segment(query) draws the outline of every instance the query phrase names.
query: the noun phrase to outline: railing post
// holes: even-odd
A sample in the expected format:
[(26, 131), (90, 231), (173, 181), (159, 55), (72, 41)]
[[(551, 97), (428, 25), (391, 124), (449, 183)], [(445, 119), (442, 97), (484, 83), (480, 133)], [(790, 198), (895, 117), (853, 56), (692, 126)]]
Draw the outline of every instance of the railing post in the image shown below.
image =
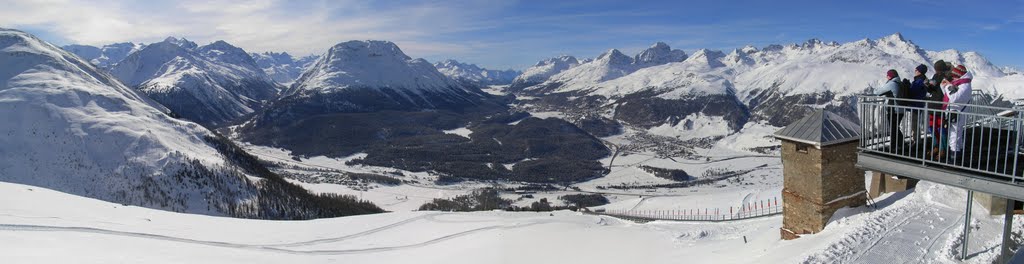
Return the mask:
[(1015, 142), (1012, 147), (1013, 151), (1014, 159), (1013, 171), (1011, 173), (1011, 183), (1015, 183), (1017, 176), (1017, 167), (1019, 155), (1020, 139), (1022, 135), (1019, 133), (1021, 132), (1019, 119), (1020, 113), (1014, 114), (1019, 118), (1014, 120), (1014, 132)]
[(968, 245), (969, 241), (970, 227), (972, 209), (973, 197), (974, 192), (972, 190), (968, 190), (966, 210), (964, 228), (964, 233), (962, 242), (961, 261), (966, 260), (967, 256)]
[(1007, 198), (1007, 203), (1005, 208), (1004, 223), (1000, 258), (1003, 260), (1003, 263), (1008, 263), (1009, 259), (1012, 257), (1012, 253), (1010, 249), (1010, 245), (1012, 242), (1011, 238), (1012, 226), (1014, 211), (1013, 213), (1015, 201), (1011, 199)]

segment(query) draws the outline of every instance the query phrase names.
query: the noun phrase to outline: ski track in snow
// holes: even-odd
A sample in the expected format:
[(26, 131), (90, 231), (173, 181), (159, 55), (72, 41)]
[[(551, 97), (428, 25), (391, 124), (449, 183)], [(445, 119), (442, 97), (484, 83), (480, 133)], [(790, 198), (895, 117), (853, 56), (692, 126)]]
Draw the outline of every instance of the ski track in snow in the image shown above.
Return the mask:
[[(259, 250), (301, 255), (334, 255), (375, 252), (397, 250), (421, 247), (472, 234), (493, 230), (508, 230), (544, 224), (563, 223), (576, 223), (569, 221), (553, 220), (547, 219), (524, 223), (501, 224), (488, 226), (452, 233), (422, 242), (404, 245), (340, 250), (297, 250), (281, 248), (286, 247), (304, 246), (345, 240), (363, 236), (382, 231), (413, 222), (435, 217), (440, 214), (430, 214), (404, 220), (396, 223), (355, 234), (334, 238), (313, 240), (301, 242), (281, 244), (248, 244), (199, 240), (170, 236), (136, 232), (120, 231), (100, 228), (9, 224), (0, 224), (0, 230), (20, 232), (72, 232), (141, 238), (228, 248)], [(466, 221), (447, 221), (460, 223)]]
[(635, 210), (645, 202), (651, 196), (644, 196), (646, 197), (641, 197), (639, 202), (629, 209), (629, 211), (633, 211)]
[[(944, 218), (940, 215), (956, 214), (955, 210), (930, 201), (923, 204), (911, 204), (901, 197), (899, 201), (882, 209), (883, 213), (866, 220), (864, 224), (851, 231), (842, 239), (826, 247), (823, 251), (808, 257), (802, 262), (807, 263), (814, 263), (834, 261), (855, 263), (872, 262), (885, 260), (890, 263), (930, 263), (941, 257), (933, 249), (939, 241), (943, 241), (954, 228), (963, 224), (963, 218)], [(905, 236), (894, 234), (908, 231), (928, 233), (919, 237), (914, 237), (915, 241), (907, 241)], [(937, 232), (931, 231), (936, 226), (942, 226), (941, 231)], [(906, 254), (908, 250), (919, 251), (919, 254)], [(833, 220), (829, 225), (844, 225)], [(917, 247), (926, 243), (927, 247), (922, 248)]]
[(933, 249), (939, 240), (940, 241), (939, 237), (944, 236), (950, 232), (953, 228), (962, 225), (962, 221), (952, 221), (952, 223), (942, 230), (939, 234), (934, 237), (928, 246), (917, 259), (919, 261), (916, 263), (928, 263), (925, 261), (927, 256), (932, 255), (931, 258), (926, 259), (932, 259), (936, 258), (935, 254), (929, 254), (933, 253)]

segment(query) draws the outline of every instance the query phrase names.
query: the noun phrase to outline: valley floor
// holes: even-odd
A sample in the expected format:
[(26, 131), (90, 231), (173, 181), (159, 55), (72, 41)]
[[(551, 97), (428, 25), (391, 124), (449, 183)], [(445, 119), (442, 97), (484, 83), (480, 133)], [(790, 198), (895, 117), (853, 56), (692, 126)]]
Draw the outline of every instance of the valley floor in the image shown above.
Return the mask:
[[(751, 153), (750, 148), (773, 146), (779, 144), (769, 135), (779, 128), (758, 124), (751, 124), (742, 131), (726, 137), (704, 148), (694, 148), (685, 143), (666, 144), (667, 136), (632, 129), (620, 135), (601, 139), (611, 146), (632, 149), (598, 161), (611, 169), (606, 176), (570, 185), (578, 190), (542, 191), (532, 192), (527, 196), (511, 192), (502, 192), (502, 197), (515, 201), (514, 205), (525, 206), (545, 198), (554, 205), (564, 205), (559, 196), (581, 193), (601, 193), (613, 203), (607, 209), (664, 210), (678, 210), (738, 207), (748, 202), (781, 199), (781, 160), (776, 154)], [(398, 212), (413, 211), (434, 199), (448, 199), (483, 187), (512, 188), (521, 187), (525, 183), (467, 181), (455, 184), (439, 185), (434, 182), (437, 176), (428, 172), (411, 172), (392, 168), (347, 164), (352, 160), (365, 157), (362, 153), (340, 158), (322, 156), (294, 158), (289, 150), (238, 142), (244, 148), (261, 159), (274, 164), (271, 168), (277, 172), (289, 176), (290, 181), (315, 192), (353, 195), (373, 202), (386, 210)], [(708, 184), (672, 188), (658, 186), (680, 182), (655, 176), (641, 167), (648, 167), (684, 171), (696, 179), (722, 177)], [(344, 174), (369, 174), (380, 175), (404, 181), (397, 185), (357, 182), (337, 182), (329, 179), (346, 178)], [(679, 149), (692, 149), (700, 155), (688, 157), (672, 157), (666, 154)], [(531, 113), (540, 118), (557, 118), (561, 113)], [(514, 164), (502, 164), (508, 168)]]
[[(261, 221), (183, 214), (115, 204), (25, 185), (0, 183), (0, 244), (4, 263), (100, 263), (119, 262), (142, 263), (314, 263), (331, 262), (354, 263), (678, 263), (682, 261), (692, 263), (958, 263), (965, 191), (922, 181), (916, 190), (889, 195), (877, 200), (878, 209), (856, 208), (841, 210), (823, 232), (791, 241), (779, 240), (782, 216), (721, 223), (665, 222), (638, 224), (609, 217), (588, 215), (567, 211), (549, 213), (505, 212), (448, 213), (444, 212), (402, 212), (306, 221)], [(975, 206), (968, 263), (990, 263), (998, 254), (1002, 217), (991, 217)], [(1016, 239), (1020, 241), (1023, 217), (1015, 220)]]

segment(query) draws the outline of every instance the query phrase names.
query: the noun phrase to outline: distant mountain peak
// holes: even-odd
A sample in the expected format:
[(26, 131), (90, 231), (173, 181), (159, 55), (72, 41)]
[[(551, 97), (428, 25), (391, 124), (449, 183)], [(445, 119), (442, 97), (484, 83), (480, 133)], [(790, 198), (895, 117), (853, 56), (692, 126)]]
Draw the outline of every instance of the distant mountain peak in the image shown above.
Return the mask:
[(715, 50), (703, 49), (698, 49), (692, 56), (688, 58), (685, 62), (698, 65), (705, 65), (712, 68), (721, 67), (726, 65), (721, 62), (722, 57), (723, 59), (727, 55), (720, 51)]
[(413, 59), (408, 56), (394, 43), (389, 41), (375, 40), (353, 40), (340, 43), (332, 47), (327, 53), (348, 58), (365, 57), (369, 58), (378, 57), (386, 57), (404, 60), (408, 60)]
[(447, 93), (464, 88), (438, 71), (434, 65), (422, 59), (413, 59), (405, 54), (397, 45), (389, 41), (370, 40), (366, 41), (348, 41), (337, 44), (331, 48), (308, 70), (298, 79), (293, 87), (285, 95), (295, 94), (304, 91), (332, 92), (346, 90), (350, 88), (391, 89), (405, 93), (419, 94), (426, 91)]
[(602, 54), (595, 59), (595, 61), (603, 62), (605, 63), (618, 65), (629, 64), (633, 63), (632, 58), (624, 54), (617, 49), (613, 48)]
[(569, 55), (561, 55), (556, 57), (545, 59), (538, 62), (533, 66), (526, 69), (514, 79), (510, 86), (511, 90), (514, 91), (538, 84), (542, 83), (551, 77), (564, 71), (582, 64), (576, 57)]
[(165, 38), (162, 42), (166, 43), (170, 43), (185, 49), (194, 49), (198, 47), (198, 45), (194, 42), (188, 40), (188, 39), (184, 38), (180, 38), (180, 39), (172, 36)]
[(558, 63), (577, 64), (581, 63), (576, 57), (569, 55), (561, 55), (556, 57), (543, 60), (541, 60), (533, 66), (541, 66), (550, 65)]
[(894, 42), (908, 42), (908, 40), (899, 32), (897, 32), (882, 38), (880, 39)]
[(747, 45), (740, 49), (742, 52), (750, 54), (751, 53), (757, 52), (760, 50), (752, 45)]
[(224, 41), (218, 41), (198, 48), (192, 41), (170, 37), (167, 40), (149, 45), (141, 50), (133, 53), (111, 68), (111, 73), (123, 82), (134, 87), (155, 99), (185, 118), (207, 125), (220, 125), (260, 108), (263, 101), (275, 98), (279, 91), (278, 87), (245, 51)]
[(268, 51), (261, 53), (253, 53), (249, 55), (255, 60), (257, 66), (259, 67), (276, 82), (287, 86), (294, 82), (304, 71), (315, 63), (320, 57), (316, 55), (311, 55), (297, 58), (286, 52), (274, 52)]
[(452, 59), (445, 59), (433, 65), (443, 74), (456, 80), (465, 81), (478, 85), (493, 85), (510, 84), (521, 72), (512, 70), (494, 70), (483, 68), (475, 64), (469, 63), (465, 63)]
[(659, 65), (672, 62), (678, 62), (686, 59), (687, 56), (685, 52), (681, 50), (672, 50), (670, 46), (663, 42), (657, 42), (647, 49), (644, 50), (637, 54), (634, 59), (634, 63), (645, 66)]

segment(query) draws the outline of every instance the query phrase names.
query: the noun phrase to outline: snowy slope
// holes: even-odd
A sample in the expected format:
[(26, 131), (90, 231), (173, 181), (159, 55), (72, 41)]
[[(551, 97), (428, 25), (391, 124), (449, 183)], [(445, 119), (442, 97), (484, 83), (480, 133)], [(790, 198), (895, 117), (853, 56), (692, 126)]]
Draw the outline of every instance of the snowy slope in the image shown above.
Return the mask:
[(595, 83), (611, 80), (633, 72), (639, 68), (633, 64), (633, 59), (616, 49), (610, 49), (592, 61), (569, 69), (555, 75), (546, 80), (545, 84), (555, 83), (562, 87), (559, 91), (574, 89), (584, 89)]
[(265, 101), (277, 98), (278, 87), (245, 51), (222, 41), (218, 41), (201, 47), (187, 39), (167, 38), (165, 41), (151, 44), (139, 51), (133, 53), (110, 69), (112, 74), (129, 86), (136, 87), (141, 91), (165, 105), (178, 115), (205, 125), (219, 126), (259, 109)]
[(463, 63), (450, 59), (435, 63), (434, 66), (443, 74), (453, 79), (480, 86), (495, 85), (504, 85), (509, 84), (521, 73), (514, 70), (492, 70), (480, 67), (474, 64)]
[(108, 68), (119, 62), (125, 58), (130, 54), (139, 50), (140, 50), (146, 46), (143, 44), (138, 44), (130, 42), (124, 42), (105, 45), (101, 47), (97, 47), (85, 45), (71, 45), (63, 46), (62, 48), (77, 55), (81, 58), (101, 68)]
[[(123, 203), (173, 210), (218, 214), (225, 210), (224, 206), (252, 199), (255, 195), (245, 179), (226, 175), (199, 179), (193, 184), (178, 183), (180, 173), (196, 169), (190, 160), (196, 160), (203, 166), (214, 168), (226, 166), (225, 159), (203, 140), (211, 133), (197, 124), (172, 119), (164, 113), (163, 107), (117, 81), (88, 63), (71, 54), (20, 31), (0, 29), (0, 109), (4, 114), (0, 152), (0, 180), (46, 187), (70, 193)], [(220, 187), (209, 186), (200, 182), (218, 182)]]
[(0, 181), (32, 185), (122, 204), (193, 213), (242, 217), (278, 219), (303, 219), (380, 212), (375, 206), (347, 197), (316, 196), (268, 171), (253, 158), (227, 140), (197, 124), (172, 118), (165, 107), (121, 83), (111, 76), (72, 54), (21, 31), (0, 28), (0, 110), (3, 114), (0, 142)]
[(310, 66), (318, 60), (319, 56), (315, 55), (305, 56), (306, 57), (296, 58), (286, 52), (279, 53), (273, 52), (265, 52), (263, 53), (252, 53), (250, 54), (260, 68), (276, 82), (285, 86), (289, 86)]
[[(962, 190), (922, 182), (917, 190), (882, 197), (877, 211), (864, 208), (842, 209), (823, 232), (788, 241), (779, 239), (782, 216), (719, 223), (662, 221), (638, 224), (610, 217), (587, 215), (567, 211), (553, 212), (476, 212), (472, 213), (406, 212), (303, 221), (258, 221), (172, 213), (103, 202), (24, 185), (0, 183), (0, 198), (12, 202), (0, 204), (0, 246), (5, 249), (0, 255), (11, 263), (98, 263), (121, 262), (170, 263), (470, 263), (678, 263), (682, 260), (695, 263), (958, 263), (964, 194)], [(967, 263), (992, 263), (998, 254), (1002, 220), (977, 210), (974, 214)], [(1019, 216), (1014, 221), (1014, 230), (1024, 227)], [(672, 208), (647, 207), (652, 210)]]

